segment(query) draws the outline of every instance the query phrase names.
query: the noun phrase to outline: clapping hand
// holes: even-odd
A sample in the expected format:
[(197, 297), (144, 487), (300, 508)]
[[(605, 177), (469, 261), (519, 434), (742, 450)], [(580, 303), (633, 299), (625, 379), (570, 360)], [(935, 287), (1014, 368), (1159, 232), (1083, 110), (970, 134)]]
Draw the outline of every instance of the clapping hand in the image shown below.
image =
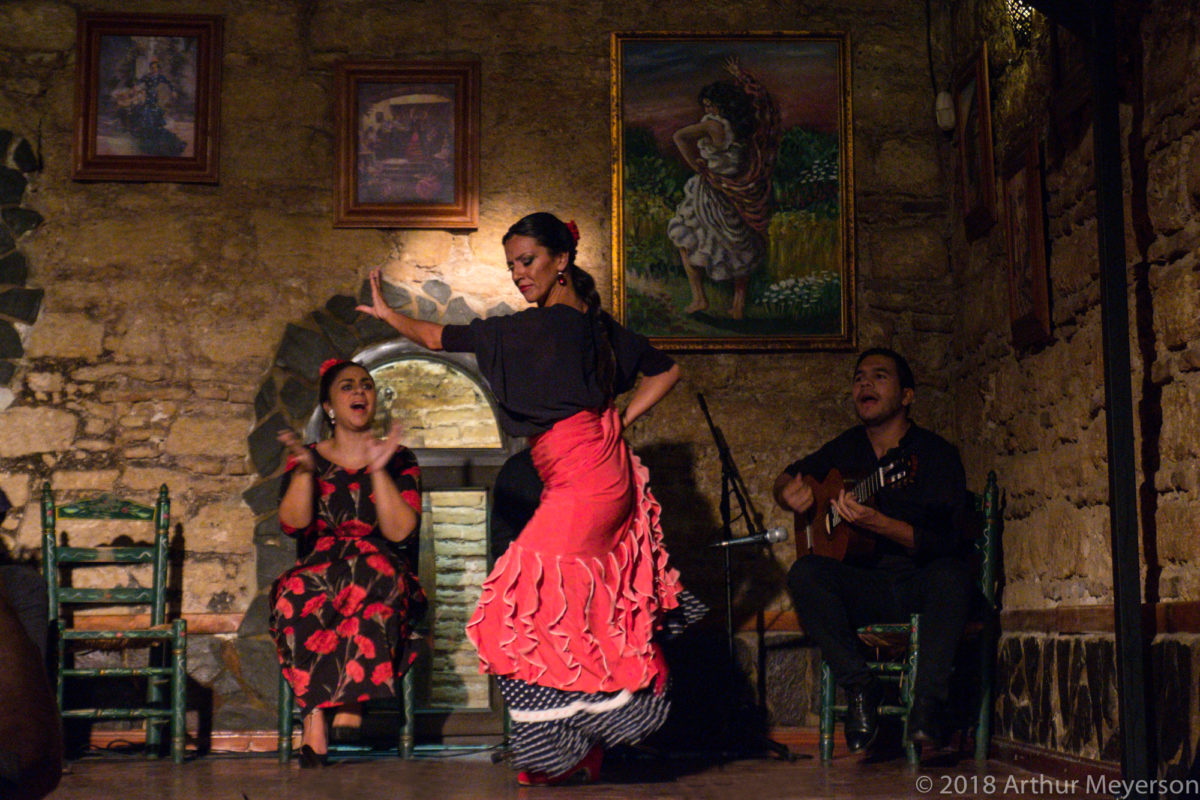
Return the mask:
[(386, 437), (382, 440), (374, 439), (367, 444), (369, 462), (367, 468), (368, 473), (384, 469), (401, 444), (400, 440), (403, 428), (400, 422), (394, 422), (391, 426)]
[(277, 439), (284, 447), (289, 456), (296, 461), (297, 469), (309, 473), (316, 473), (316, 462), (312, 451), (304, 445), (295, 432), (285, 427), (278, 432)]

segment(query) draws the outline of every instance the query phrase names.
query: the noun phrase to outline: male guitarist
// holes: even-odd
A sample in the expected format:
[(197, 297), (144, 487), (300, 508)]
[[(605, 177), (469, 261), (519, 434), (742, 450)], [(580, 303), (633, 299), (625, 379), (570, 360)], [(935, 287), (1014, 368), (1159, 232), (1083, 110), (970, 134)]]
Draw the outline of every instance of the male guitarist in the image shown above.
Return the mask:
[[(947, 698), (947, 685), (956, 649), (976, 592), (964, 550), (961, 531), (967, 508), (964, 471), (957, 449), (937, 435), (911, 422), (908, 412), (916, 394), (913, 373), (903, 357), (888, 348), (865, 350), (857, 360), (852, 389), (855, 411), (862, 424), (849, 429), (808, 456), (788, 466), (774, 483), (774, 497), (781, 508), (798, 513), (797, 547), (801, 555), (789, 571), (788, 586), (802, 626), (821, 649), (835, 680), (846, 689), (848, 708), (844, 734), (852, 753), (870, 746), (876, 735), (882, 686), (869, 672), (853, 628), (868, 623), (905, 622), (914, 611), (923, 614), (919, 635), (920, 659), (908, 729), (914, 741), (937, 744), (941, 739), (941, 717)], [(808, 552), (799, 520), (825, 504), (873, 548), (867, 555), (852, 547), (844, 561)], [(897, 460), (907, 462), (905, 481), (884, 486), (863, 502), (850, 491), (830, 491), (826, 502), (821, 485), (834, 470), (847, 479), (861, 477)]]

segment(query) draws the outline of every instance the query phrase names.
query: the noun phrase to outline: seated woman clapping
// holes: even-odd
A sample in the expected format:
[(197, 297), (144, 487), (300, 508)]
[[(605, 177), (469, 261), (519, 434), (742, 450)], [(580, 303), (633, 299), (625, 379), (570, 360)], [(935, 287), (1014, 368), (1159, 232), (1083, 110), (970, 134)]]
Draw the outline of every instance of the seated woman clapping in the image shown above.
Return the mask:
[(300, 761), (302, 767), (323, 765), (329, 742), (324, 709), (337, 709), (331, 724), (336, 737), (361, 725), (361, 704), (370, 699), (396, 697), (400, 678), (411, 659), (405, 650), (414, 620), (423, 615), (427, 602), (416, 576), (418, 530), (420, 518), (419, 470), (414, 454), (399, 443), (400, 427), (395, 425), (382, 440), (372, 430), (377, 396), (372, 377), (355, 362), (331, 360), (321, 367), (320, 401), (333, 435), (313, 445), (303, 445), (293, 431), (282, 431), (279, 437), (288, 453), (279, 512), (282, 531), (298, 539), (298, 562), (277, 579), (272, 590), (271, 628), (284, 674), (305, 713)]

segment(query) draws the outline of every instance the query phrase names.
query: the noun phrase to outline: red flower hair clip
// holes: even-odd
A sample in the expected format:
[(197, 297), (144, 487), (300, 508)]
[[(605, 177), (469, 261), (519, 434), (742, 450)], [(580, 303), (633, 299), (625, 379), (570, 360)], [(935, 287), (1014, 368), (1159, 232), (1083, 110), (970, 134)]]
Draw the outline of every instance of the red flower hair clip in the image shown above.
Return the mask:
[(570, 220), (565, 225), (572, 236), (575, 243), (578, 244), (580, 237), (580, 232), (574, 220)]
[(338, 358), (331, 358), (322, 363), (319, 369), (319, 377), (323, 377), (330, 369), (339, 364), (343, 363), (343, 359)]

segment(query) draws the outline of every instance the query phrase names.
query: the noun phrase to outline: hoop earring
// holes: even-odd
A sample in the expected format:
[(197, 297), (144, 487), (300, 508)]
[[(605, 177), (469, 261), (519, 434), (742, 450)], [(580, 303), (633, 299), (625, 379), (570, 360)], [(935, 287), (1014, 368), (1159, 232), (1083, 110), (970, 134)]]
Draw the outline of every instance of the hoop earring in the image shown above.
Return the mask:
[(566, 285), (565, 271), (561, 271), (557, 273), (557, 282), (561, 287)]

